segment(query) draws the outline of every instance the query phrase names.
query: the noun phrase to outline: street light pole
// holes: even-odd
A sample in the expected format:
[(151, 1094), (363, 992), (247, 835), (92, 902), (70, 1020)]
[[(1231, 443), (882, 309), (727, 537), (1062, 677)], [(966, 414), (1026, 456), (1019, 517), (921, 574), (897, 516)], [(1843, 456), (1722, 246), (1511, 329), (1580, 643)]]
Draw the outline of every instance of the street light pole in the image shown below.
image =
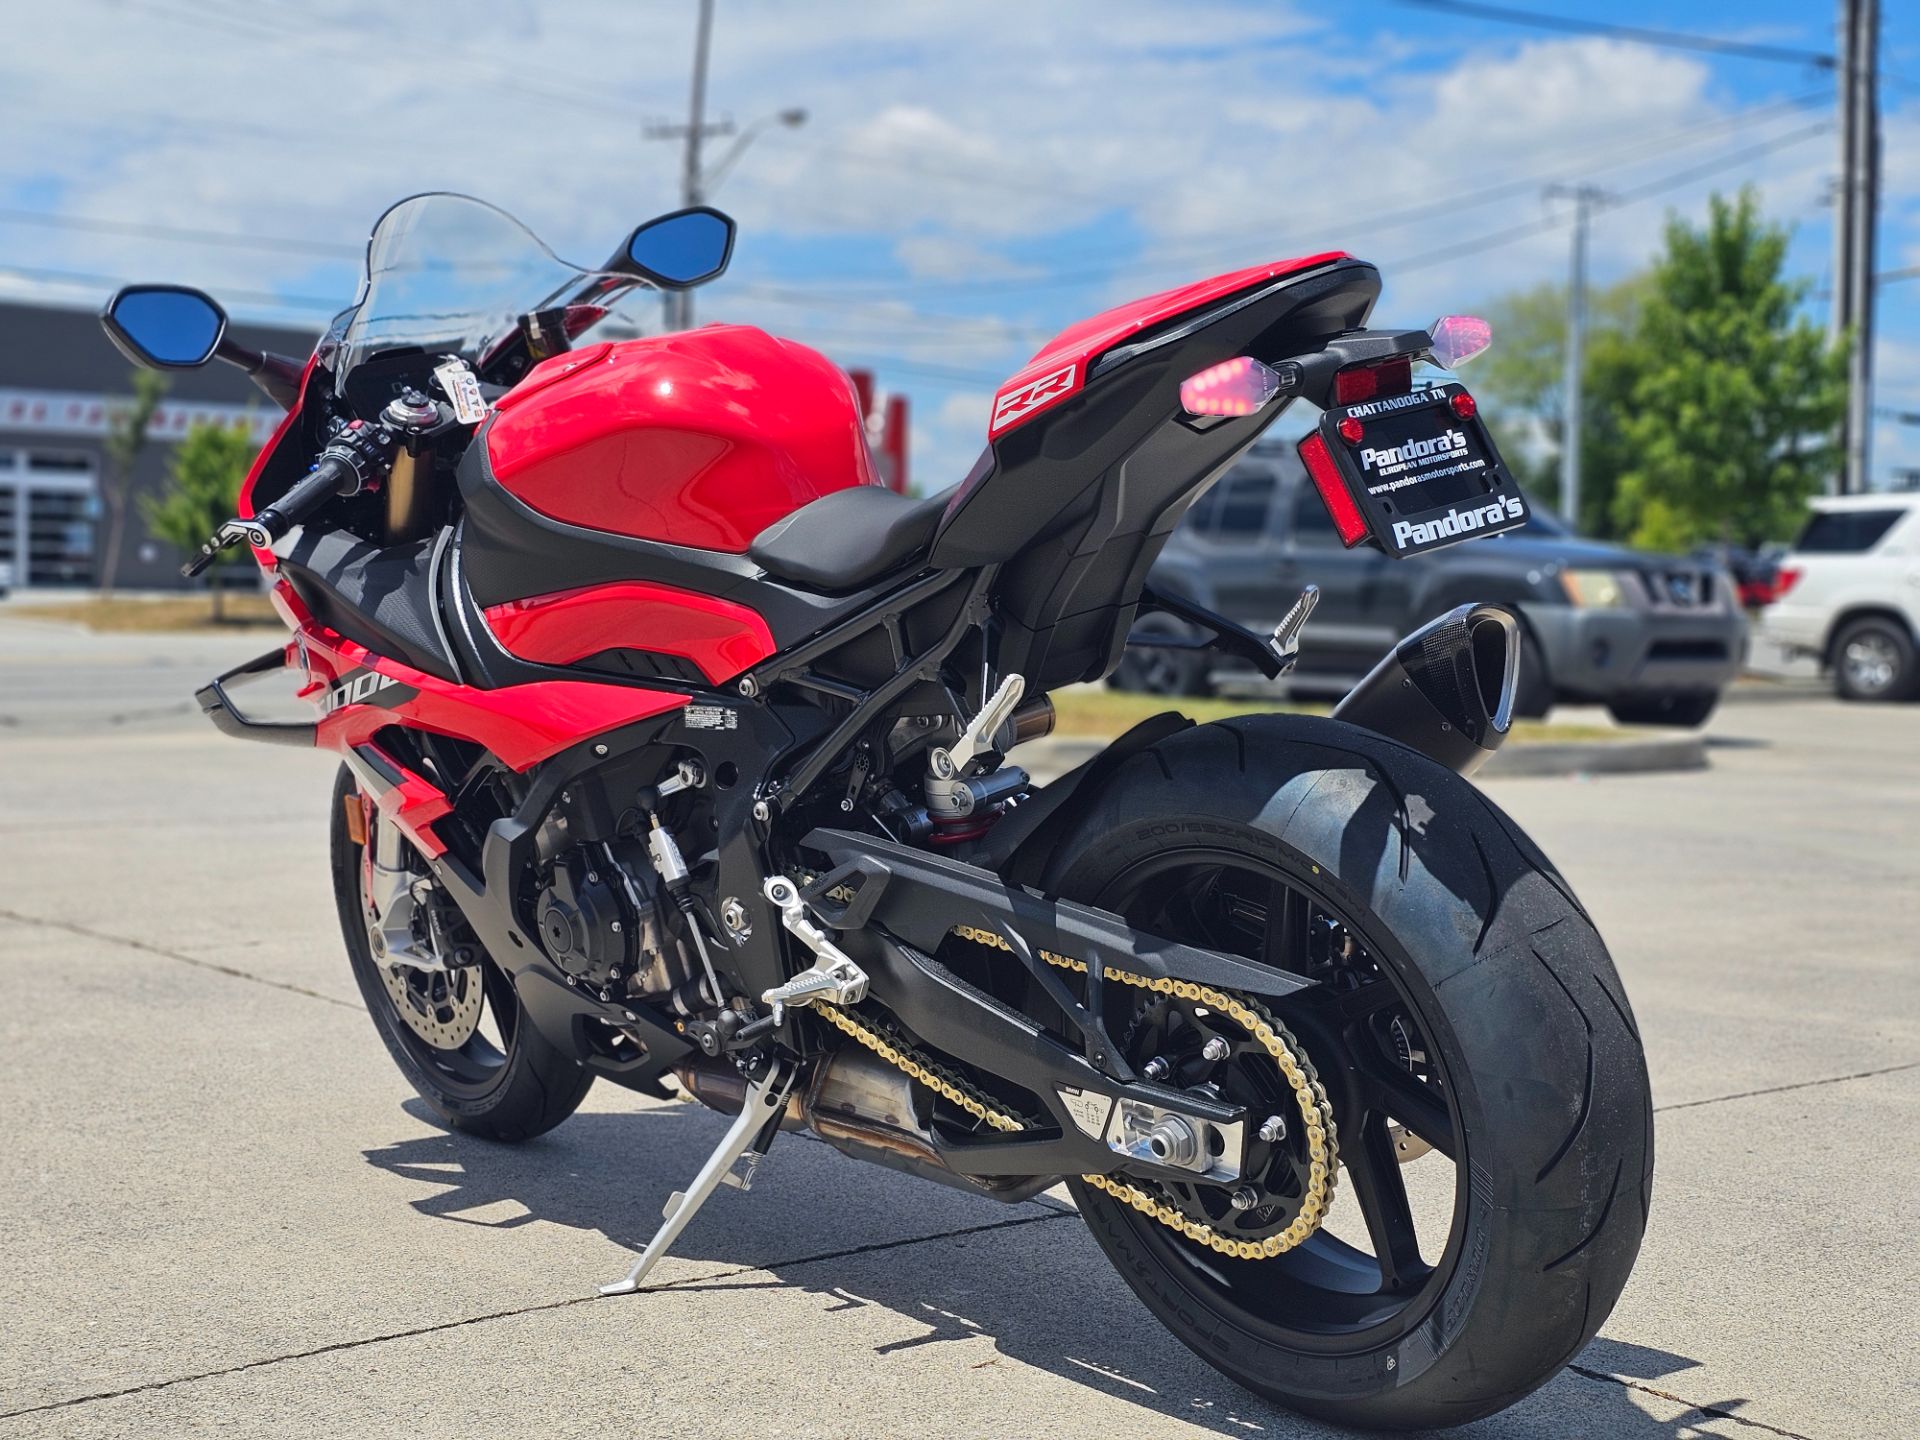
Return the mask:
[(1585, 334), (1587, 311), (1587, 266), (1588, 230), (1592, 209), (1607, 199), (1606, 193), (1593, 185), (1548, 186), (1547, 198), (1571, 198), (1576, 206), (1571, 248), (1563, 400), (1560, 506), (1567, 523), (1579, 527)]

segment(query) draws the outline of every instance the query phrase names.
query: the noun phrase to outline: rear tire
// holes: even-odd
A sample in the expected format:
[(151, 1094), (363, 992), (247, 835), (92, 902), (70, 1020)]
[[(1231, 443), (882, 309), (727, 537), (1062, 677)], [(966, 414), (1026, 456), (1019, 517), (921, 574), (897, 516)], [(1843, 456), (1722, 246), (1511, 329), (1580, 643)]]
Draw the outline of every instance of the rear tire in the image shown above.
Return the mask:
[[(1299, 716), (1261, 716), (1191, 728), (1125, 761), (1055, 851), (1046, 890), (1123, 911), (1128, 872), (1149, 873), (1179, 849), (1274, 874), (1340, 913), (1402, 996), (1439, 1060), (1455, 1128), (1452, 1214), (1442, 1253), (1415, 1281), (1389, 1283), (1378, 1264), (1380, 1306), (1400, 1305), (1391, 1319), (1335, 1323), (1295, 1296), (1337, 1295), (1325, 1276), (1357, 1251), (1326, 1231), (1272, 1260), (1221, 1260), (1108, 1195), (1073, 1181), (1082, 1216), (1126, 1282), (1181, 1341), (1225, 1375), (1270, 1400), (1340, 1424), (1396, 1429), (1460, 1424), (1511, 1405), (1566, 1365), (1603, 1323), (1629, 1276), (1647, 1220), (1653, 1152), (1650, 1098), (1641, 1041), (1608, 953), (1575, 897), (1529, 839), (1467, 782), (1409, 749), (1338, 722)], [(1315, 1040), (1304, 995), (1278, 1008), (1326, 1077), (1337, 1045)], [(1359, 1118), (1332, 1100), (1345, 1157)]]
[(1608, 703), (1609, 712), (1619, 724), (1697, 728), (1704, 725), (1717, 708), (1720, 698), (1719, 691), (1677, 693), (1619, 699)]
[(1835, 640), (1832, 652), (1832, 670), (1836, 694), (1843, 700), (1888, 702), (1910, 699), (1920, 687), (1920, 674), (1913, 637), (1898, 623), (1886, 617), (1871, 616), (1850, 623)]
[(507, 976), (483, 953), (477, 967), (503, 1043), (497, 1046), (477, 1033), (458, 1051), (436, 1051), (400, 1018), (383, 969), (373, 954), (363, 909), (362, 848), (347, 831), (345, 804), (360, 793), (349, 769), (342, 765), (333, 794), (331, 830), (332, 869), (336, 900), (351, 968), (375, 1027), (403, 1075), (442, 1122), (454, 1129), (505, 1142), (526, 1141), (555, 1127), (575, 1112), (593, 1083), (593, 1074), (548, 1043), (523, 1013)]

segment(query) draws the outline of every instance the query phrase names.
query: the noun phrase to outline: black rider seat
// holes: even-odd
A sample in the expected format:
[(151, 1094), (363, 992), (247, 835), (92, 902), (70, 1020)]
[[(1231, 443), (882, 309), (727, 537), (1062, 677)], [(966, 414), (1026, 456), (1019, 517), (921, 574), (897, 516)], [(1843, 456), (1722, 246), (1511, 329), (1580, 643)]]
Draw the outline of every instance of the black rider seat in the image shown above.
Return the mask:
[(812, 590), (835, 593), (857, 589), (925, 554), (949, 499), (946, 493), (915, 500), (877, 486), (861, 485), (829, 493), (811, 502), (762, 531), (749, 546), (749, 557), (775, 579)]

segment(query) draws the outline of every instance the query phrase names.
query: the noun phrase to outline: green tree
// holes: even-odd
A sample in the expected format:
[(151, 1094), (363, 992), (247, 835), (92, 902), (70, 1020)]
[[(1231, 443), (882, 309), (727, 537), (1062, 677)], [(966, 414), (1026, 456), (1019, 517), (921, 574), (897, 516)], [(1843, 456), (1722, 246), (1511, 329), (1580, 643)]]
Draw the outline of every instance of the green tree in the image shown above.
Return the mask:
[[(158, 497), (141, 496), (141, 509), (151, 532), (192, 556), (204, 540), (236, 513), (239, 493), (256, 448), (246, 427), (201, 422), (192, 425), (172, 455), (166, 485)], [(223, 618), (217, 565), (209, 573), (215, 620)]]
[(111, 413), (103, 448), (107, 461), (103, 475), (108, 511), (108, 532), (100, 585), (102, 594), (111, 594), (116, 582), (124, 539), (127, 507), (135, 466), (146, 445), (151, 421), (168, 386), (164, 375), (143, 369), (131, 372), (132, 398), (128, 405)]
[[(1567, 324), (1567, 287), (1543, 285), (1499, 298), (1487, 310), (1495, 341), (1485, 356), (1475, 361), (1468, 382), (1477, 395), (1490, 401), (1486, 411), (1502, 451), (1528, 494), (1553, 509), (1559, 505), (1559, 458), (1565, 443), (1563, 405)], [(1582, 463), (1580, 516), (1569, 517), (1583, 534), (1613, 536), (1613, 499), (1626, 457), (1619, 426), (1640, 365), (1634, 330), (1647, 282), (1643, 275), (1589, 292), (1581, 429)]]
[(1808, 285), (1782, 277), (1789, 232), (1762, 219), (1754, 192), (1745, 189), (1735, 200), (1714, 195), (1704, 230), (1672, 217), (1666, 228), (1666, 254), (1655, 267), (1635, 335), (1640, 365), (1619, 423), (1628, 458), (1614, 500), (1615, 523), (1638, 545), (1679, 551), (1710, 539), (1752, 545), (1789, 535), (1839, 461), (1837, 432), (1845, 401), (1845, 357), (1799, 309)]

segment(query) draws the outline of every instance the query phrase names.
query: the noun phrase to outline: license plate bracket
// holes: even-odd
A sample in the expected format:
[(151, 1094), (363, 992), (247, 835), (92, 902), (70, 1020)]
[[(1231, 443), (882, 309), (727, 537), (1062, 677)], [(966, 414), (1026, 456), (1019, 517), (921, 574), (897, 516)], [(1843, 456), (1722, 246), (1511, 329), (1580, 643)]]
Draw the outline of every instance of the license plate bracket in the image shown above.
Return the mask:
[[(1528, 515), (1527, 503), (1463, 386), (1451, 382), (1408, 393), (1332, 408), (1323, 414), (1318, 429), (1300, 444), (1311, 474), (1332, 468), (1365, 525), (1365, 533), (1348, 540), (1350, 545), (1369, 539), (1396, 558), (1522, 527)], [(1316, 482), (1326, 488), (1321, 472), (1314, 474)]]

